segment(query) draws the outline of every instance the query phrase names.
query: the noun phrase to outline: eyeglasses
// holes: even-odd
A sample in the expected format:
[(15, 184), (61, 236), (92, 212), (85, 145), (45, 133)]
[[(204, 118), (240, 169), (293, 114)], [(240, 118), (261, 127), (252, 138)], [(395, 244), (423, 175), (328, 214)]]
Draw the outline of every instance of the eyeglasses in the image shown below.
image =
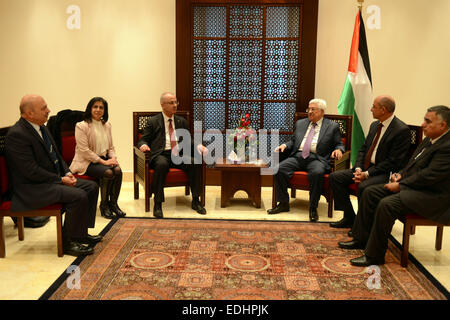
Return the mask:
[(173, 105), (177, 105), (178, 107), (179, 103), (178, 101), (170, 101), (168, 102), (164, 102), (163, 104)]
[(307, 108), (306, 110), (307, 114), (309, 112), (315, 112), (321, 109), (319, 108)]

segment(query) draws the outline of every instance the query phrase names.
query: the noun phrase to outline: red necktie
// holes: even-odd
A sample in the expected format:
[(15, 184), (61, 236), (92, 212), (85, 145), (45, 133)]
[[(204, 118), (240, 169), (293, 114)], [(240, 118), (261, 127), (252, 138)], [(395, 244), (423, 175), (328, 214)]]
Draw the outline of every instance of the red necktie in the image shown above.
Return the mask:
[(176, 138), (174, 132), (174, 130), (172, 124), (172, 119), (168, 119), (169, 123), (169, 134), (170, 138), (171, 150), (174, 155), (178, 155), (177, 144)]
[(377, 132), (372, 144), (367, 154), (366, 155), (364, 162), (364, 171), (366, 171), (369, 167), (371, 163), (371, 160), (373, 152), (378, 142), (381, 132), (383, 125), (382, 123), (379, 123), (377, 130)]

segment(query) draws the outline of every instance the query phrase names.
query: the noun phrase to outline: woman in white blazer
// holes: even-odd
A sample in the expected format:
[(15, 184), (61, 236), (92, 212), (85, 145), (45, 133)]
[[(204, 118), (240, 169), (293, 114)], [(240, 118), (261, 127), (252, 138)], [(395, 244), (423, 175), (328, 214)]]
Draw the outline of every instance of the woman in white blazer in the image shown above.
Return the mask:
[(100, 179), (101, 183), (101, 200), (100, 207), (101, 215), (110, 219), (114, 218), (114, 214), (120, 218), (126, 215), (118, 206), (117, 202), (120, 192), (122, 181), (122, 171), (117, 160), (112, 140), (111, 129), (111, 125), (108, 121), (108, 104), (106, 100), (100, 97), (94, 97), (89, 102), (85, 111), (84, 118), (85, 120), (76, 124), (75, 133), (76, 142), (75, 155), (71, 164), (70, 169), (72, 173), (81, 174), (85, 174)]

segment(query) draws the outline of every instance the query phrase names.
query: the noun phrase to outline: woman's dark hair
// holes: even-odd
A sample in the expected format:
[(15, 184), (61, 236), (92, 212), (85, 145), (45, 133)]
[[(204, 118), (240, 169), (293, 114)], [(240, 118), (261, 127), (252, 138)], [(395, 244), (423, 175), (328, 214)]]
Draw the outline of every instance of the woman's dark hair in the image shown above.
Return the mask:
[(87, 122), (91, 122), (92, 120), (92, 106), (97, 102), (102, 102), (104, 106), (104, 113), (102, 119), (102, 123), (106, 123), (108, 120), (109, 115), (108, 114), (108, 104), (106, 100), (101, 97), (93, 97), (89, 102), (86, 108), (84, 115), (84, 120)]

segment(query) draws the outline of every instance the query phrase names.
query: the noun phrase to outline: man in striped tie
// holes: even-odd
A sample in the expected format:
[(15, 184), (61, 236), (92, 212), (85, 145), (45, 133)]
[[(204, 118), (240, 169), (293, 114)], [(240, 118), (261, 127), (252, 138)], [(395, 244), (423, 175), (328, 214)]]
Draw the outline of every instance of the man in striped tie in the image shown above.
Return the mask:
[[(150, 118), (143, 132), (143, 135), (137, 144), (141, 152), (150, 152), (150, 166), (154, 171), (151, 189), (154, 194), (154, 206), (153, 215), (157, 218), (163, 218), (162, 204), (165, 200), (164, 193), (164, 186), (167, 174), (170, 168), (179, 168), (186, 172), (188, 176), (193, 199), (191, 205), (192, 209), (203, 215), (206, 214), (206, 209), (202, 206), (200, 201), (201, 189), (201, 164), (194, 164), (193, 157), (190, 163), (173, 164), (172, 156), (178, 156), (180, 139), (177, 136), (176, 129), (190, 130), (187, 121), (182, 117), (175, 114), (179, 104), (176, 96), (172, 93), (166, 92), (161, 95), (160, 102), (162, 110), (161, 114), (156, 115)], [(208, 154), (208, 149), (204, 146), (200, 144), (195, 148), (197, 152), (204, 155)]]
[(317, 208), (323, 186), (324, 174), (330, 168), (329, 157), (340, 159), (344, 151), (344, 145), (342, 141), (338, 124), (324, 117), (326, 102), (321, 99), (314, 99), (310, 101), (307, 111), (308, 118), (298, 120), (296, 124), (294, 133), (290, 141), (277, 147), (274, 152), (280, 152), (288, 154), (288, 158), (284, 160), (279, 164), (277, 172), (274, 177), (274, 188), (276, 188), (276, 200), (278, 203), (275, 208), (268, 210), (268, 214), (276, 214), (289, 211), (289, 196), (287, 189), (289, 185), (289, 181), (295, 171), (307, 171), (310, 190), (310, 203), (309, 212), (310, 220), (314, 222), (318, 220)]
[(50, 133), (44, 125), (47, 121), (50, 111), (44, 99), (38, 95), (30, 94), (23, 97), (20, 104), (21, 119), (8, 131), (5, 147), (9, 172), (12, 179), (13, 190), (11, 206), (12, 211), (26, 211), (38, 209), (52, 204), (59, 203), (63, 204), (66, 213), (63, 230), (63, 239), (64, 253), (76, 256), (88, 255), (93, 253), (93, 246), (102, 240), (102, 235), (92, 236), (88, 234), (88, 228), (94, 228), (95, 224), (97, 202), (98, 198), (98, 186), (96, 182), (75, 178), (62, 158)]
[(336, 228), (352, 228), (356, 216), (350, 200), (350, 194), (349, 185), (356, 183), (358, 200), (361, 197), (364, 191), (368, 186), (388, 182), (390, 172), (396, 172), (402, 168), (406, 163), (408, 159), (408, 151), (410, 146), (411, 136), (409, 127), (402, 121), (394, 115), (396, 105), (394, 99), (387, 95), (380, 95), (374, 99), (371, 110), (374, 120), (370, 126), (366, 139), (360, 150), (353, 150), (359, 153), (353, 169), (342, 170), (331, 173), (330, 178), (330, 185), (333, 191), (334, 199), (334, 209), (344, 211), (344, 217), (339, 221), (330, 223), (330, 226)]

